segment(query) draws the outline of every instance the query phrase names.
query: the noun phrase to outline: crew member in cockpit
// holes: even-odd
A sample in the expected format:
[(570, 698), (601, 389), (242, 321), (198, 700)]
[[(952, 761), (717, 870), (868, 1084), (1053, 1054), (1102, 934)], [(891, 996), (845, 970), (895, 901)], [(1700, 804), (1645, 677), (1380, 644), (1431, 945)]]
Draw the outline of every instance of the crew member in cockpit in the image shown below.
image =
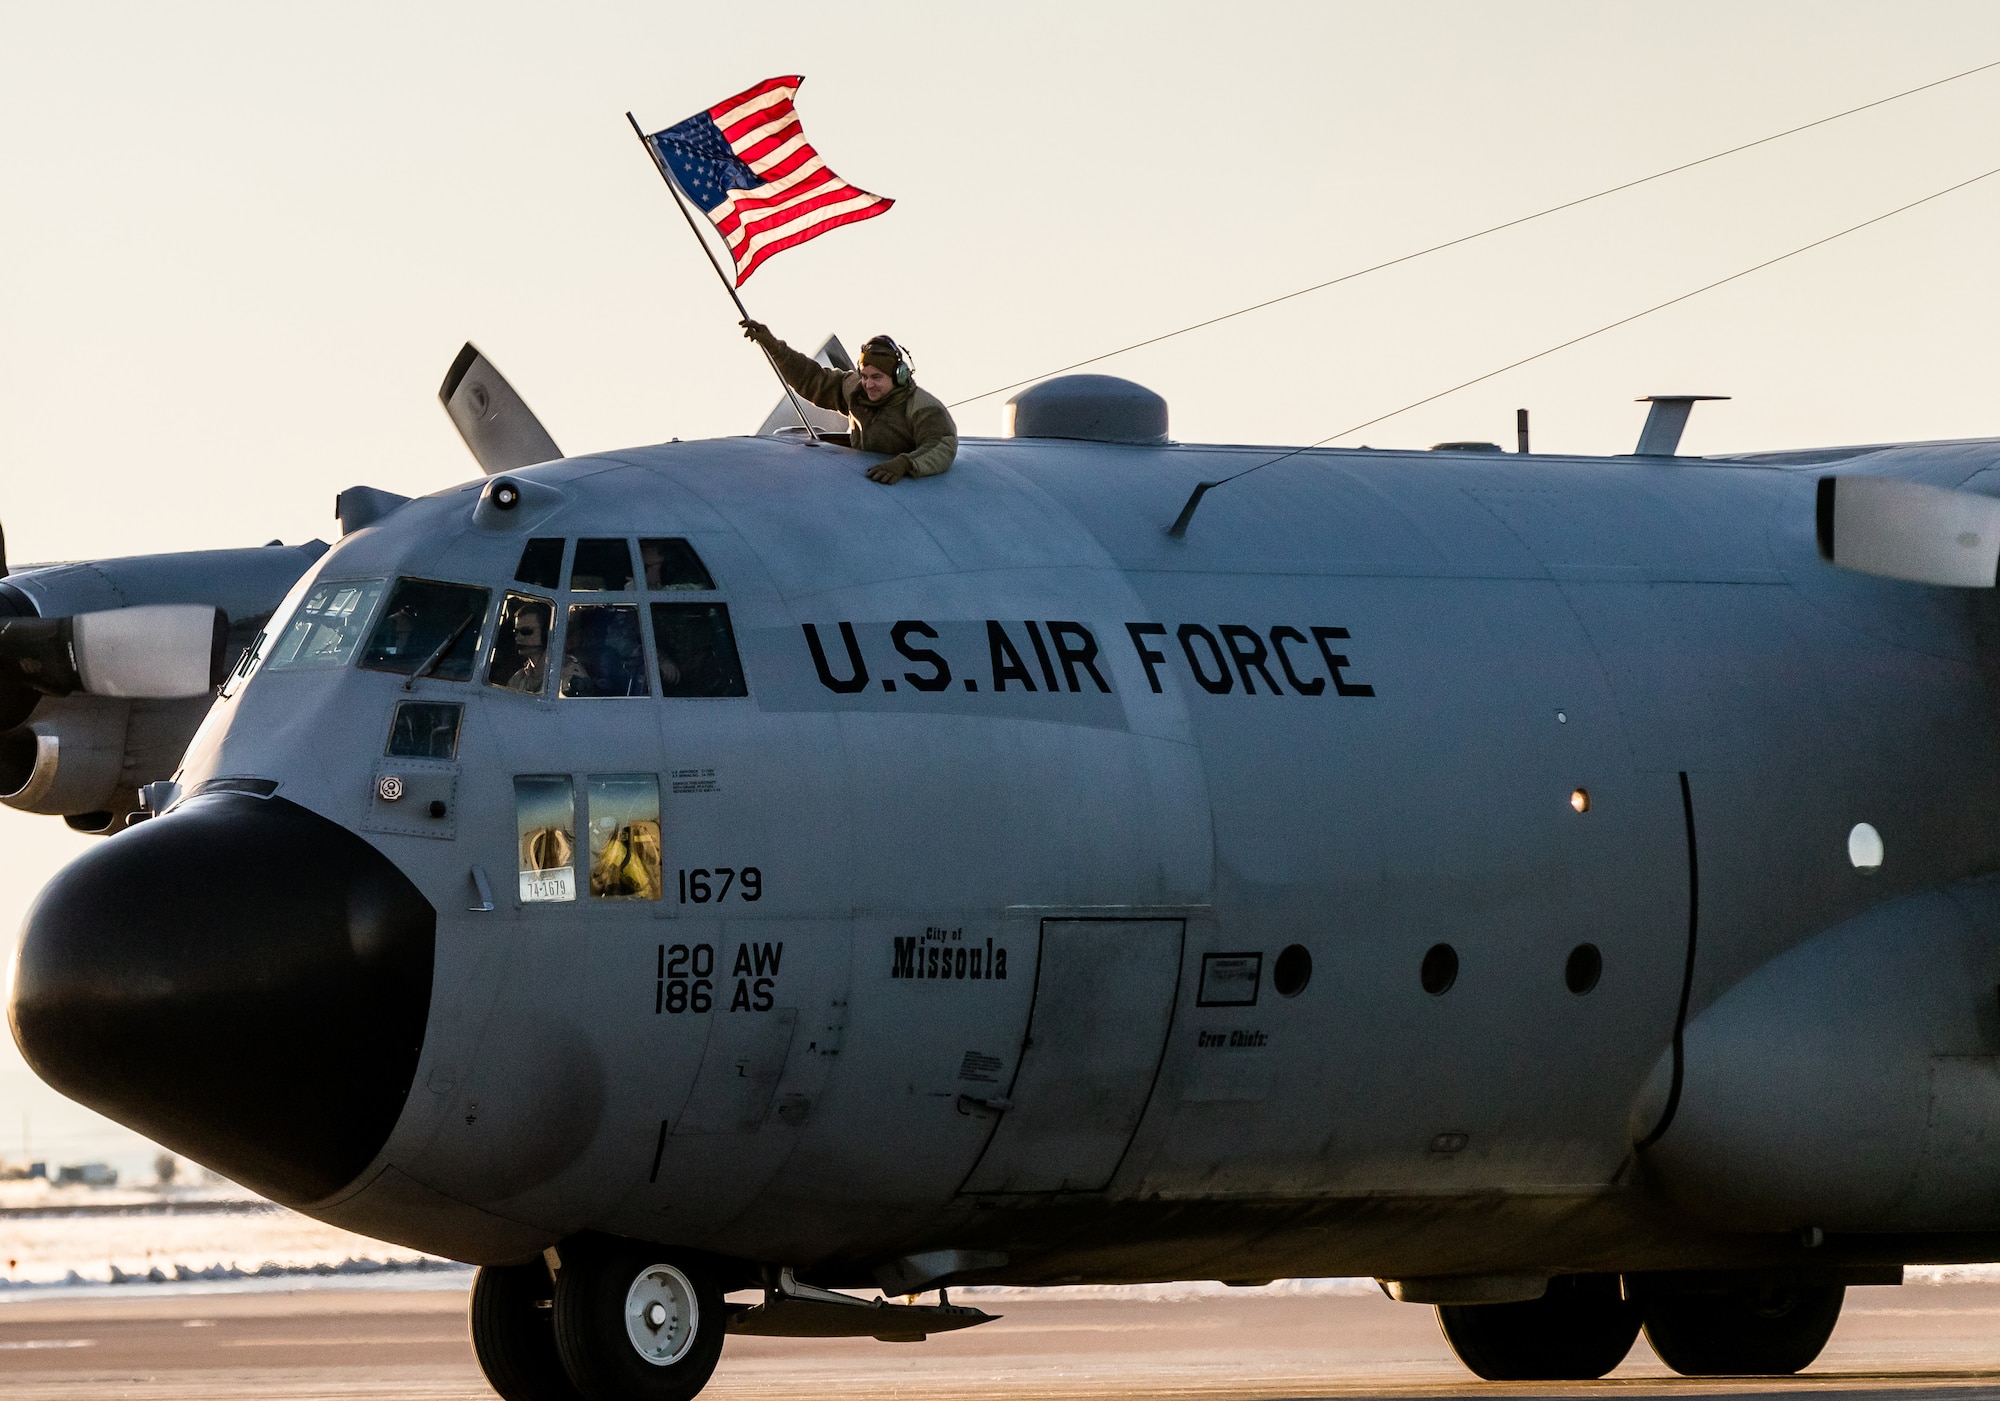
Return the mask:
[(903, 480), (906, 476), (927, 477), (948, 471), (958, 447), (955, 421), (941, 401), (914, 383), (907, 354), (890, 336), (875, 336), (863, 345), (858, 369), (849, 371), (827, 368), (786, 345), (758, 321), (744, 320), (744, 333), (770, 354), (787, 383), (805, 399), (820, 407), (848, 414), (851, 447), (892, 456), (867, 470), (868, 479), (886, 485)]

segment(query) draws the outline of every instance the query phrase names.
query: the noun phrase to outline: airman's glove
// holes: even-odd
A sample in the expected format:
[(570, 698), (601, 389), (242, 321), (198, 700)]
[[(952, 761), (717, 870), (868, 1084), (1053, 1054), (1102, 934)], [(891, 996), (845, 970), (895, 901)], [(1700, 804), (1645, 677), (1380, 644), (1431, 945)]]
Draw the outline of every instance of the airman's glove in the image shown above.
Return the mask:
[(905, 455), (898, 454), (866, 470), (866, 476), (872, 481), (885, 485), (897, 483), (910, 475), (912, 468), (911, 460)]
[(767, 349), (778, 343), (778, 339), (764, 323), (750, 319), (744, 319), (739, 324), (743, 327), (745, 337)]

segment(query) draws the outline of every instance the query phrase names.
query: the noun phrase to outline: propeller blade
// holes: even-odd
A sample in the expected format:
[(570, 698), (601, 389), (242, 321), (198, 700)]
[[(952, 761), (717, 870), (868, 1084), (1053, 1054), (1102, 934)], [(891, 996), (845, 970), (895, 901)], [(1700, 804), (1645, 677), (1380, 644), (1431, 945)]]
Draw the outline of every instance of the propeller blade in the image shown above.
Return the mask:
[[(767, 436), (783, 432), (801, 432), (805, 427), (790, 398), (786, 396), (780, 400), (757, 429), (757, 436)], [(821, 434), (845, 433), (850, 430), (849, 420), (843, 414), (806, 403), (805, 411), (811, 420), (811, 426)], [(837, 336), (829, 336), (813, 357), (821, 366), (852, 372), (855, 365)]]
[(2000, 500), (1975, 493), (1940, 488), (1893, 478), (1868, 476), (1827, 476), (1818, 481), (1816, 524), (1820, 556), (1839, 567), (1887, 578), (1952, 587), (1993, 588), (2000, 582)]
[(62, 617), (0, 618), (0, 665), (12, 670), (10, 680), (45, 695), (60, 696), (81, 692), (104, 697), (163, 699), (202, 695), (219, 683), (227, 635), (227, 615), (208, 605), (145, 605)]
[(447, 413), (485, 474), (491, 475), (561, 458), (562, 454), (552, 438), (511, 385), (471, 342), (466, 343), (451, 367), (438, 394)]

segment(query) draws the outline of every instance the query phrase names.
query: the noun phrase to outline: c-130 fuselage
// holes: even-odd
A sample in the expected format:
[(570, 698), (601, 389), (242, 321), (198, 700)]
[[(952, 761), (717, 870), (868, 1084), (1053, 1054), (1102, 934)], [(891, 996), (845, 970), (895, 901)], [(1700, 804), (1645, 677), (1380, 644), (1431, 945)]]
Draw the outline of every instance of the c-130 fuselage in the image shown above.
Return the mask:
[[(1993, 598), (1837, 571), (1814, 551), (1813, 463), (1308, 452), (1209, 497), (1184, 541), (1161, 530), (1190, 487), (1269, 456), (1254, 449), (969, 441), (947, 477), (880, 490), (815, 444), (725, 439), (575, 459), (525, 471), (415, 501), (342, 540), (301, 581), (194, 741), (173, 810), (107, 842), (57, 880), (29, 922), (13, 1009), (23, 1049), (53, 1084), (321, 1219), (474, 1262), (511, 1262), (590, 1231), (853, 1287), (1375, 1274), (1415, 1299), (1516, 1298), (1507, 1279), (1773, 1268), (1857, 1279), (1904, 1261), (1990, 1258), (1999, 1241), (2000, 903), (1984, 881), (2000, 848)], [(1840, 466), (1987, 491), (2000, 445), (1890, 449)], [(163, 1053), (83, 1030), (225, 1013), (236, 995), (279, 1011), (202, 1029)], [(1863, 822), (1883, 839), (1879, 865), (1856, 867), (1848, 837)]]

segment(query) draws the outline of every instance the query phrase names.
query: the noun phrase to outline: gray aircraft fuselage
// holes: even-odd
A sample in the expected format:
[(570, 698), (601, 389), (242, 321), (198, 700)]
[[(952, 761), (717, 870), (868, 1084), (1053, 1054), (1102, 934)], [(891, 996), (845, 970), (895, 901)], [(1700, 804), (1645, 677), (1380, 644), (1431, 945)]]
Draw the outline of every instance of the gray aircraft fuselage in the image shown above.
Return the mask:
[[(969, 440), (945, 477), (877, 488), (835, 447), (737, 438), (635, 449), (506, 473), (527, 492), (511, 513), (492, 508), (495, 477), (416, 500), (338, 542), (297, 584), (261, 648), (313, 587), (414, 578), (489, 590), (470, 676), (259, 666), (230, 684), (184, 759), (179, 806), (107, 841), (55, 882), (27, 925), (13, 1011), (23, 1050), (58, 1088), (326, 1221), (467, 1260), (514, 1261), (585, 1229), (858, 1282), (897, 1258), (963, 1250), (971, 1278), (1034, 1283), (1372, 1274), (1383, 1278), (1989, 1258), (2000, 1226), (2000, 907), (1983, 881), (2000, 849), (1994, 598), (1838, 571), (1814, 550), (1814, 481), (1825, 463), (1310, 451), (1208, 495), (1183, 540), (1163, 532), (1191, 488), (1272, 456), (1270, 449)], [(213, 903), (320, 898), (314, 846), (195, 839), (285, 811), (291, 829), (372, 847), (435, 912), (434, 941), (388, 934), (352, 886), (326, 894), (348, 942), (292, 968), (280, 933), (320, 906), (276, 907), (226, 971), (197, 936)], [(746, 695), (660, 696), (658, 604), (725, 604)], [(557, 695), (570, 610), (632, 604), (649, 695)], [(591, 812), (657, 789), (659, 898), (593, 895)], [(714, 590), (573, 589), (578, 540), (684, 538)], [(178, 830), (146, 948), (66, 910)], [(550, 682), (538, 696), (486, 684), (498, 615), (509, 591), (551, 604)], [(282, 1105), (299, 1049), (280, 1022), (241, 1031), (217, 986), (286, 987), (297, 1038), (367, 1053), (372, 1090), (319, 1062)], [(1888, 448), (1839, 466), (2000, 493), (2000, 444)], [(569, 795), (576, 853), (563, 882), (522, 872), (527, 793)], [(181, 1019), (186, 1046), (105, 1046), (58, 1033), (56, 1015)], [(449, 755), (386, 754), (399, 704), (463, 706)], [(349, 978), (348, 958), (414, 1010), (313, 1000), (297, 987)], [(514, 582), (529, 539), (566, 541), (559, 588)], [(1859, 822), (1883, 838), (1880, 869), (1857, 869), (1847, 841)]]

